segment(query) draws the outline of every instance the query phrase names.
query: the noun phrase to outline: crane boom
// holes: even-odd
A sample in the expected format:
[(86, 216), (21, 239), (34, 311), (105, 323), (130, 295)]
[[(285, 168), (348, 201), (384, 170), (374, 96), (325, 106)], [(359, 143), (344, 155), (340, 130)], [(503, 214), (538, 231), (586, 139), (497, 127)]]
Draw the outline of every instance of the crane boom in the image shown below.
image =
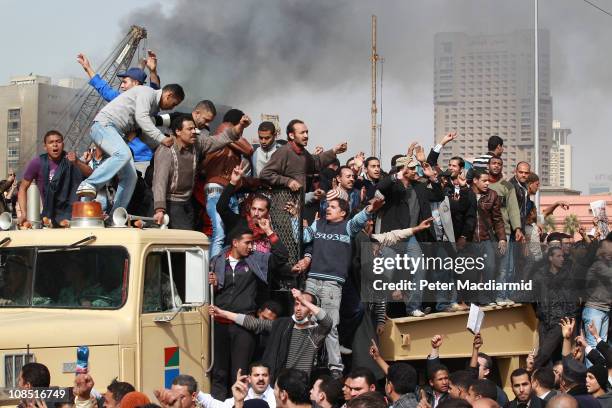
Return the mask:
[[(66, 151), (83, 151), (90, 143), (87, 135), (95, 116), (105, 103), (94, 88), (87, 84), (77, 94), (62, 114), (57, 126), (64, 135), (65, 147)], [(139, 42), (147, 37), (147, 32), (145, 28), (133, 25), (128, 33), (119, 43), (97, 71), (101, 78), (115, 88), (121, 83), (116, 73), (127, 70), (138, 48)]]

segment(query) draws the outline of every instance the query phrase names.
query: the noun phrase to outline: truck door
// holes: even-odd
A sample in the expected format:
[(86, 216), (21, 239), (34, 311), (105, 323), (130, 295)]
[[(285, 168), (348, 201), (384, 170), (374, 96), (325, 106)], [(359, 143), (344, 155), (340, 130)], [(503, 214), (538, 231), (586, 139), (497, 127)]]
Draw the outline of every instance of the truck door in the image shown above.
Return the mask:
[(141, 326), (141, 390), (149, 395), (153, 395), (153, 390), (161, 388), (169, 388), (172, 381), (178, 374), (188, 374), (193, 376), (203, 390), (209, 390), (209, 385), (205, 373), (209, 363), (209, 318), (206, 306), (201, 304), (185, 305), (185, 300), (192, 289), (185, 288), (193, 284), (190, 278), (193, 273), (193, 255), (203, 254), (205, 260), (202, 265), (202, 274), (207, 275), (208, 269), (207, 257), (200, 248), (181, 249), (155, 248), (146, 255), (140, 322)]

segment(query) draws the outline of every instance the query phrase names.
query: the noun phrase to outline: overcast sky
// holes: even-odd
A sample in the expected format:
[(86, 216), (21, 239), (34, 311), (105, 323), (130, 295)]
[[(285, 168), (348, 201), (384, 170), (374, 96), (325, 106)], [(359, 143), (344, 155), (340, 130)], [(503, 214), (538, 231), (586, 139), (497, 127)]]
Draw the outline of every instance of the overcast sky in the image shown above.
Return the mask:
[[(165, 0), (163, 4), (148, 0), (94, 2), (71, 0), (55, 2), (2, 0), (5, 19), (0, 27), (4, 56), (0, 69), (0, 83), (7, 83), (10, 76), (32, 72), (57, 78), (84, 75), (74, 56), (81, 51), (89, 55), (94, 65), (103, 61), (131, 24), (143, 25), (150, 31), (146, 46), (158, 51), (162, 81), (183, 83), (191, 101), (205, 98), (242, 108), (258, 122), (260, 113), (279, 113), (283, 127), (293, 117), (303, 118), (311, 129), (311, 145), (331, 145), (348, 139), (350, 152), (369, 151), (370, 99), (370, 14), (377, 14), (379, 26), (379, 53), (385, 58), (383, 89), (383, 166), (387, 167), (391, 155), (404, 152), (410, 141), (417, 140), (429, 147), (433, 140), (433, 37), (436, 32), (494, 33), (533, 28), (533, 0), (467, 0), (319, 0)], [(553, 116), (573, 131), (570, 141), (574, 146), (573, 187), (585, 191), (594, 174), (611, 173), (612, 138), (609, 134), (612, 86), (609, 40), (612, 36), (612, 18), (593, 8), (581, 0), (540, 0), (540, 27), (550, 30), (552, 79)], [(602, 7), (612, 11), (612, 0), (595, 0)], [(249, 129), (248, 137), (255, 135), (255, 129)]]

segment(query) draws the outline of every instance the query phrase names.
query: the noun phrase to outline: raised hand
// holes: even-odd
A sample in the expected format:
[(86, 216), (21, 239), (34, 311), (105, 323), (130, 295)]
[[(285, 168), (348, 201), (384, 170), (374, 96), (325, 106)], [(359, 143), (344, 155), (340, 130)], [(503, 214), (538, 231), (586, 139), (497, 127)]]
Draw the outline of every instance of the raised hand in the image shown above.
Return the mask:
[(410, 158), (412, 158), (414, 151), (415, 147), (419, 144), (416, 142), (412, 142), (409, 147), (407, 152), (407, 156)]
[(241, 407), (247, 395), (248, 391), (249, 378), (248, 375), (242, 375), (242, 370), (238, 368), (237, 374), (237, 378), (236, 382), (232, 385), (231, 389), (235, 404), (236, 407)]
[(373, 198), (370, 202), (370, 203), (366, 208), (366, 209), (369, 213), (373, 213), (377, 211), (383, 206), (385, 202), (384, 199), (380, 198)]
[(591, 321), (587, 327), (587, 329), (592, 336), (596, 339), (598, 339), (600, 338), (598, 330), (593, 321)]
[(69, 162), (74, 163), (76, 162), (77, 158), (76, 153), (73, 151), (69, 151), (71, 152), (66, 153), (66, 157)]
[(365, 160), (365, 153), (363, 152), (359, 152), (358, 154), (354, 156), (354, 167), (358, 169), (359, 169), (362, 167)]
[(230, 183), (236, 187), (239, 183), (243, 175), (244, 171), (243, 165), (241, 162), (239, 165), (235, 166), (230, 177)]
[(151, 50), (147, 50), (147, 56), (145, 60), (145, 64), (147, 68), (148, 68), (150, 72), (156, 72), (157, 64), (157, 58), (156, 53)]
[(336, 154), (340, 154), (345, 152), (346, 151), (348, 147), (347, 142), (343, 142), (337, 145), (333, 148), (333, 152)]
[(570, 339), (572, 336), (574, 332), (575, 324), (575, 318), (571, 318), (565, 317), (560, 320), (559, 326), (560, 324), (562, 331), (562, 335), (564, 339)]
[(288, 201), (285, 205), (284, 210), (288, 212), (291, 216), (296, 217), (297, 217), (298, 213), (298, 207), (296, 203), (292, 201)]
[(425, 161), (422, 161), (421, 163), (421, 167), (422, 165), (424, 175), (428, 178), (434, 178), (436, 174), (435, 173), (434, 169), (432, 168), (430, 164)]
[(445, 135), (442, 139), (440, 143), (443, 146), (450, 142), (454, 140), (458, 135), (456, 131), (454, 131)]
[(482, 337), (480, 333), (476, 333), (474, 337), (473, 344), (473, 348), (477, 350), (478, 350), (482, 347), (483, 343)]
[(374, 339), (371, 339), (371, 345), (369, 349), (369, 353), (371, 357), (375, 360), (381, 358), (380, 352), (378, 347)]
[(239, 124), (243, 130), (244, 129), (247, 128), (252, 122), (252, 121), (248, 115), (243, 115), (241, 119), (240, 120)]
[(313, 152), (313, 155), (318, 155), (324, 152), (324, 148), (321, 146), (316, 146)]
[(426, 158), (423, 147), (419, 145), (417, 145), (415, 149), (416, 159), (420, 162), (422, 163), (426, 161)]
[(432, 349), (439, 349), (443, 342), (443, 339), (441, 335), (434, 335), (431, 340), (431, 343)]

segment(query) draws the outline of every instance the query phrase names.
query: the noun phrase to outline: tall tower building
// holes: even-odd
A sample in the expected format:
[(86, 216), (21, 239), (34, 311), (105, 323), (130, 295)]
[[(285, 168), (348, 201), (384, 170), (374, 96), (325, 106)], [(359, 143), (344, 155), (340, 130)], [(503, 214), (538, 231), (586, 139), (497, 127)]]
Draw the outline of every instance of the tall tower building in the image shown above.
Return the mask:
[(554, 120), (552, 126), (552, 145), (550, 153), (549, 171), (550, 173), (550, 186), (567, 188), (571, 190), (572, 180), (572, 147), (568, 142), (568, 138), (571, 133), (571, 129), (567, 128), (561, 128), (560, 121)]
[(487, 152), (487, 139), (496, 134), (504, 140), (504, 174), (507, 178), (513, 173), (516, 162), (525, 161), (532, 165), (532, 171), (536, 171), (545, 185), (549, 185), (549, 156), (552, 143), (552, 99), (550, 93), (550, 60), (548, 31), (541, 30), (539, 34), (539, 106), (540, 170), (535, 170), (534, 144), (534, 54), (533, 31), (521, 30), (509, 33), (492, 35), (471, 35), (464, 33), (439, 33), (435, 35), (434, 86), (434, 137), (437, 142), (444, 134), (456, 130), (460, 136), (442, 151), (440, 162), (444, 167), (452, 156), (460, 156), (469, 161)]

